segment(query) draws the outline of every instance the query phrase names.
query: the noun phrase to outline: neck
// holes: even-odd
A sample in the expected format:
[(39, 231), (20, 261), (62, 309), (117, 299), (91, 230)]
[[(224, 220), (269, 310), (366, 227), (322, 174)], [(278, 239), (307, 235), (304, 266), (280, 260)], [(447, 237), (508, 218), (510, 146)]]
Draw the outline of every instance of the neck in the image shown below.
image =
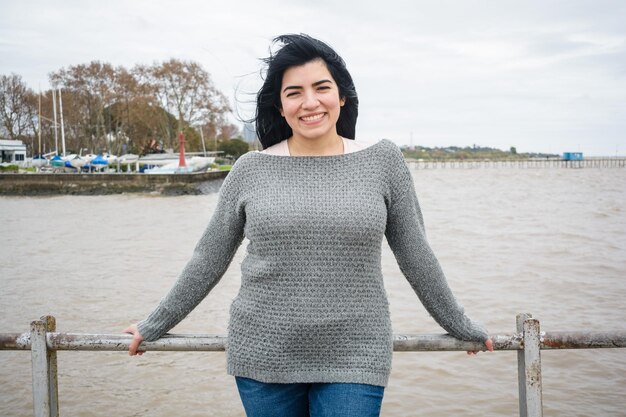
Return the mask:
[(309, 139), (293, 136), (288, 139), (287, 140), (290, 156), (320, 156), (339, 155), (344, 153), (343, 139), (338, 135), (336, 134), (328, 137), (313, 139)]

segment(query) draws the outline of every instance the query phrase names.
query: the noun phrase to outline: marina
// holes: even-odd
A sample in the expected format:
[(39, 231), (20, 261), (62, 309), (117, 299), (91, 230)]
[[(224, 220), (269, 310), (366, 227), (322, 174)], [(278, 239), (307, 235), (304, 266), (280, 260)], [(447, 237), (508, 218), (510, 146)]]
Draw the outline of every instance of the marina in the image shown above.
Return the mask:
[[(126, 154), (120, 157), (108, 154), (94, 154), (80, 155), (72, 154), (62, 157), (56, 153), (52, 158), (39, 157), (25, 160), (14, 166), (34, 167), (37, 172), (13, 173), (0, 173), (0, 195), (33, 195), (78, 194), (93, 195), (132, 192), (155, 192), (165, 194), (202, 194), (202, 183), (215, 179), (224, 178), (228, 171), (218, 168), (214, 163), (219, 152), (207, 152), (192, 154), (191, 158), (186, 158), (184, 147), (184, 135), (179, 135), (180, 153), (162, 153), (143, 155)], [(15, 164), (15, 154), (7, 155)]]

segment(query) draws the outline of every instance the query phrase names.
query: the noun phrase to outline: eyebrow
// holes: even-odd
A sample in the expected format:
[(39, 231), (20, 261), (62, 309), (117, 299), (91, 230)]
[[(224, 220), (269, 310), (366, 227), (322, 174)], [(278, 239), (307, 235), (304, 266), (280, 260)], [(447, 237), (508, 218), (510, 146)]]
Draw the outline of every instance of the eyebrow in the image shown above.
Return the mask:
[[(312, 84), (313, 87), (315, 87), (324, 83), (332, 83), (332, 81), (328, 79), (323, 79)], [(300, 86), (288, 86), (284, 88), (283, 93), (288, 90), (297, 89), (302, 89), (302, 87)]]

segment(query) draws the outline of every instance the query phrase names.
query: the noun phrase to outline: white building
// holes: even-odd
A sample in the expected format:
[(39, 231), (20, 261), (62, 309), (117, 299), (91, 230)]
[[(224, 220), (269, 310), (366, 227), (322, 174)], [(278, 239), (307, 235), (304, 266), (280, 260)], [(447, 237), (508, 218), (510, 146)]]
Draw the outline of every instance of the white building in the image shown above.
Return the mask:
[(26, 147), (21, 140), (6, 140), (0, 139), (0, 163), (9, 164), (24, 165), (26, 160)]

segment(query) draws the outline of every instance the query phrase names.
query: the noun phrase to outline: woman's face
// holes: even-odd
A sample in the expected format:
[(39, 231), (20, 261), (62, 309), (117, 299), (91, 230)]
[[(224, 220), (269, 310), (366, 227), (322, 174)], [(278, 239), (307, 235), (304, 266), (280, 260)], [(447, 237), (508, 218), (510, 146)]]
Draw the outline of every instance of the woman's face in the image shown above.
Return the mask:
[(311, 140), (323, 138), (337, 137), (336, 124), (338, 120), (341, 106), (345, 104), (345, 99), (339, 98), (339, 90), (324, 61), (319, 58), (303, 65), (288, 68), (283, 75), (280, 95), (281, 99), (281, 107), (280, 112), (292, 130), (294, 137)]

